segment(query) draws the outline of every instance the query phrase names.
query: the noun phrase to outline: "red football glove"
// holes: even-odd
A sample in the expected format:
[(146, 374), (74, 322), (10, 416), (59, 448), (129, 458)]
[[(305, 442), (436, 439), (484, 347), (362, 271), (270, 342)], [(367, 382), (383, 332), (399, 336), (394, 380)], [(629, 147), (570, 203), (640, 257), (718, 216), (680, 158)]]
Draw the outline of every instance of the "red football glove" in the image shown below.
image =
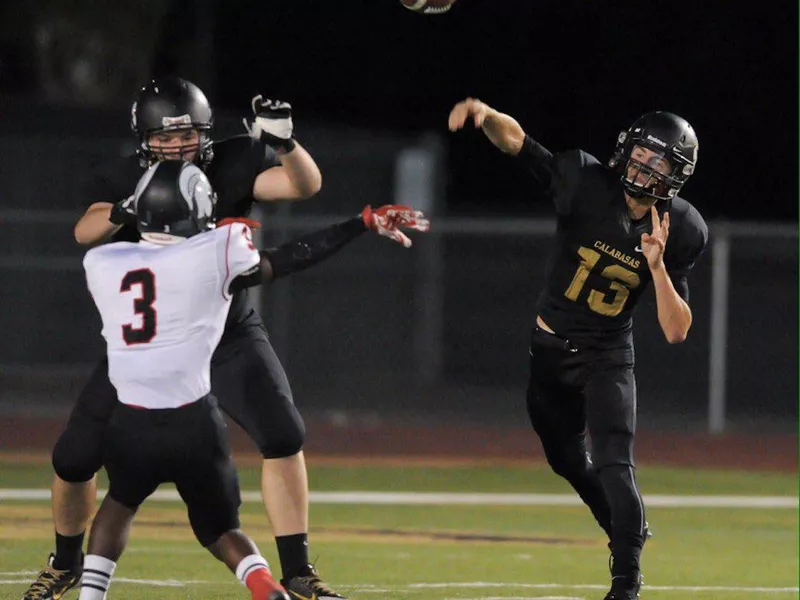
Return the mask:
[(373, 209), (368, 205), (363, 210), (361, 215), (366, 227), (401, 244), (406, 248), (411, 247), (412, 242), (400, 229), (401, 227), (424, 232), (429, 230), (429, 221), (422, 212), (403, 205), (386, 205)]

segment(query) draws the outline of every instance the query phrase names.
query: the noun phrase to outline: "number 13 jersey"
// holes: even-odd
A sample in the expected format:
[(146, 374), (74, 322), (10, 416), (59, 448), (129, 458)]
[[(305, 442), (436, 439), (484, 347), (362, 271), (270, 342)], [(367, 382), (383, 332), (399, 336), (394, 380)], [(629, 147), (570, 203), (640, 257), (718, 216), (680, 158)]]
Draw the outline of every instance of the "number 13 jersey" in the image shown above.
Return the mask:
[[(642, 219), (632, 220), (629, 215), (619, 173), (606, 168), (594, 157), (581, 150), (574, 150), (552, 155), (528, 137), (518, 159), (539, 179), (554, 202), (557, 214), (557, 230), (554, 248), (549, 260), (546, 284), (537, 306), (538, 314), (559, 335), (570, 339), (587, 341), (599, 347), (631, 344), (632, 311), (652, 278), (641, 244), (642, 233), (652, 233), (652, 220), (649, 212)], [(706, 245), (708, 234), (707, 226), (698, 211), (686, 200), (676, 197), (667, 202), (659, 201), (656, 205), (660, 218), (669, 211), (670, 229), (664, 256), (665, 267), (678, 293), (688, 302), (687, 275)]]
[(261, 258), (252, 243), (251, 230), (243, 223), (234, 223), (192, 237), (175, 245), (157, 245), (145, 241), (112, 243), (91, 249), (85, 256), (84, 261), (88, 287), (102, 319), (102, 332), (107, 344), (110, 378), (122, 403), (150, 409), (175, 408), (198, 400), (210, 392), (210, 363), (212, 354), (220, 340), (231, 303), (230, 284), (237, 276), (257, 268)]

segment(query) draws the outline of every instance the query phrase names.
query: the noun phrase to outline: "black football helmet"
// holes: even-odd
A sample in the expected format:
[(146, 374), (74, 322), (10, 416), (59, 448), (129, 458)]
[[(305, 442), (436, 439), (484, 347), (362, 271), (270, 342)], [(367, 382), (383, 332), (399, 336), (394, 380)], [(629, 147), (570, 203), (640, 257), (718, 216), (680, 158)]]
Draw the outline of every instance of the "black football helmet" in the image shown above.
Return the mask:
[(155, 162), (138, 181), (134, 197), (134, 205), (137, 218), (137, 226), (143, 239), (158, 243), (176, 243), (213, 228), (216, 208), (216, 195), (203, 171), (197, 166), (189, 162), (173, 160)]
[(131, 128), (140, 141), (139, 155), (146, 167), (161, 158), (148, 143), (149, 136), (162, 132), (195, 129), (199, 131), (200, 141), (198, 145), (185, 146), (175, 155), (174, 159), (182, 159), (190, 153), (195, 153), (194, 161), (205, 168), (214, 156), (211, 135), (213, 124), (213, 113), (206, 96), (197, 86), (186, 80), (175, 77), (163, 77), (152, 81), (140, 90), (131, 110)]
[[(686, 120), (670, 112), (659, 111), (646, 114), (635, 121), (627, 131), (620, 132), (614, 153), (608, 163), (609, 167), (621, 170), (621, 181), (628, 195), (635, 198), (647, 196), (660, 200), (669, 200), (676, 196), (678, 192), (695, 170), (698, 152), (698, 141), (694, 129)], [(670, 174), (662, 174), (649, 165), (634, 159), (630, 156), (637, 145), (657, 153), (658, 157), (667, 160), (671, 168)], [(645, 183), (637, 183), (639, 173), (649, 176)], [(630, 168), (636, 169), (631, 177)]]

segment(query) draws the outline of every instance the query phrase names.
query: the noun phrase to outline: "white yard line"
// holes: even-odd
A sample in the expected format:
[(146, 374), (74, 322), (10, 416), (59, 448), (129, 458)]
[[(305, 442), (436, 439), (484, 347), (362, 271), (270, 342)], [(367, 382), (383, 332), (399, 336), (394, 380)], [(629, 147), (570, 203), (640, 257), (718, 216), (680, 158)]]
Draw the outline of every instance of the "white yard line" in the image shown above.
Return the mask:
[[(358, 592), (379, 592), (384, 593), (403, 590), (458, 589), (468, 588), (483, 589), (491, 588), (545, 590), (551, 589), (568, 590), (606, 590), (608, 585), (586, 584), (573, 585), (554, 583), (539, 584), (499, 582), (453, 582), (449, 583), (420, 583), (388, 589), (378, 589), (371, 585), (343, 585), (338, 587)], [(670, 586), (646, 585), (644, 589), (651, 591), (684, 592), (733, 592), (755, 594), (798, 593), (799, 587), (733, 586)], [(237, 585), (236, 581), (178, 580), (164, 580), (121, 578), (114, 578), (112, 584), (119, 583), (142, 585), (157, 587), (184, 587), (188, 585), (212, 584), (217, 585)], [(459, 600), (583, 600), (572, 596), (497, 597), (463, 598), (459, 596)], [(30, 578), (23, 579), (0, 579), (0, 585), (17, 585), (30, 583)], [(23, 574), (23, 572), (5, 572), (9, 574)]]
[[(579, 496), (572, 494), (513, 494), (491, 493), (452, 493), (344, 491), (340, 492), (310, 492), (311, 504), (378, 505), (504, 505), (529, 506), (583, 506)], [(798, 496), (669, 495), (650, 495), (643, 498), (649, 508), (659, 507), (678, 508), (739, 508), (762, 509), (799, 509)], [(50, 491), (45, 489), (0, 489), (0, 500), (50, 500)], [(158, 490), (149, 499), (153, 501), (181, 501), (175, 490)], [(242, 493), (242, 502), (261, 503), (261, 493), (252, 491)], [(106, 490), (98, 490), (98, 497), (104, 497)]]
[[(472, 582), (452, 582), (450, 583), (430, 583), (408, 584), (408, 589), (438, 589), (461, 588), (476, 588), (480, 589), (495, 588), (511, 589), (515, 588), (530, 589), (558, 589), (581, 590), (602, 590), (607, 589), (609, 585), (585, 584), (572, 585), (555, 583), (532, 584), (522, 583)], [(692, 592), (737, 592), (760, 593), (796, 593), (800, 591), (800, 587), (735, 586), (671, 586), (645, 585), (642, 590), (661, 591)]]

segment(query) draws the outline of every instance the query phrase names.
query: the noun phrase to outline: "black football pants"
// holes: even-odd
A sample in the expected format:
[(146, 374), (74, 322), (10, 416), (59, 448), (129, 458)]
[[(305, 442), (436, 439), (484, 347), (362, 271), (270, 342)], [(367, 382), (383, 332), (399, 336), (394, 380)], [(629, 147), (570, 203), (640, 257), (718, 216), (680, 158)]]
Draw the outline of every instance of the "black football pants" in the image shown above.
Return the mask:
[[(636, 421), (636, 389), (633, 371), (633, 350), (629, 346), (611, 350), (583, 347), (535, 327), (532, 334), (530, 350), (530, 376), (527, 397), (527, 407), (530, 420), (541, 441), (547, 459), (554, 472), (566, 479), (588, 506), (599, 524), (609, 536), (614, 560), (611, 574), (629, 576), (639, 571), (639, 557), (644, 540), (644, 506), (636, 483), (633, 450)], [(587, 448), (586, 436), (587, 430), (591, 441), (591, 453)]]
[(199, 400), (178, 408), (151, 410), (135, 408), (118, 403), (106, 430), (103, 459), (109, 478), (109, 496), (119, 503), (134, 511), (163, 483), (172, 482), (187, 506), (190, 524), (199, 542), (206, 547), (218, 540), (224, 533), (239, 528), (240, 494), (238, 480), (225, 433), (225, 424), (214, 397), (209, 395)]
[[(222, 410), (244, 429), (265, 458), (280, 458), (294, 455), (301, 450), (305, 436), (305, 425), (293, 402), (291, 389), (284, 371), (268, 339), (265, 328), (254, 310), (243, 322), (228, 327), (212, 358), (211, 379), (212, 393), (217, 397)], [(61, 479), (72, 483), (87, 482), (102, 466), (102, 449), (105, 430), (118, 403), (116, 391), (108, 377), (108, 363), (105, 357), (96, 367), (78, 399), (65, 428), (55, 445), (52, 458), (55, 471)]]

